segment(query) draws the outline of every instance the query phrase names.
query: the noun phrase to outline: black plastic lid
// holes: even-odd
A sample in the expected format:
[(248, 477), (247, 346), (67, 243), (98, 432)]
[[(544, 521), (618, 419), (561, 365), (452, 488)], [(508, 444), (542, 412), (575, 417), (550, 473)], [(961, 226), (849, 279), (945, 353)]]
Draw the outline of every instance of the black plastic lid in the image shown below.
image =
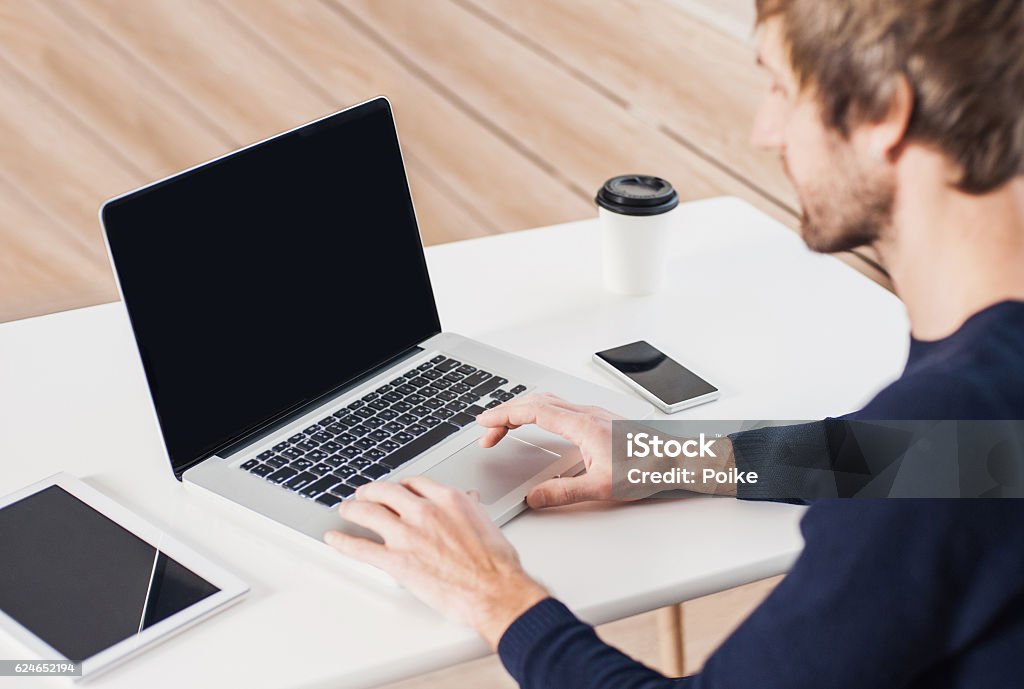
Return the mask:
[(678, 194), (669, 182), (658, 177), (646, 175), (623, 175), (610, 178), (597, 193), (595, 200), (598, 205), (610, 211), (624, 215), (641, 216), (658, 215), (674, 209), (679, 203)]

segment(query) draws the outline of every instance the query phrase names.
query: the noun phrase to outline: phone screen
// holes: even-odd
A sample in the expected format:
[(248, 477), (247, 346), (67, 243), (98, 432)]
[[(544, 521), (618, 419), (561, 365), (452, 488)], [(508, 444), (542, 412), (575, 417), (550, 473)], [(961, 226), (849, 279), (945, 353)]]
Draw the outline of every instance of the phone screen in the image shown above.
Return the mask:
[(633, 343), (599, 352), (595, 355), (669, 405), (676, 404), (717, 391), (715, 387), (678, 363), (645, 341), (638, 341)]

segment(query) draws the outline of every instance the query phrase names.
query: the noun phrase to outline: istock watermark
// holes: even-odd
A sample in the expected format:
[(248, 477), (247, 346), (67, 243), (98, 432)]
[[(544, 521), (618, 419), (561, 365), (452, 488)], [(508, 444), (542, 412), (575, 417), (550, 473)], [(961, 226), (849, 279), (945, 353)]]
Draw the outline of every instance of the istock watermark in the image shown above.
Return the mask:
[(803, 501), (825, 498), (934, 497), (1024, 498), (1024, 421), (870, 421), (827, 419), (819, 421), (738, 420), (724, 421), (690, 420), (613, 421), (612, 428), (612, 498), (623, 500), (680, 496), (680, 491), (738, 496), (742, 498)]

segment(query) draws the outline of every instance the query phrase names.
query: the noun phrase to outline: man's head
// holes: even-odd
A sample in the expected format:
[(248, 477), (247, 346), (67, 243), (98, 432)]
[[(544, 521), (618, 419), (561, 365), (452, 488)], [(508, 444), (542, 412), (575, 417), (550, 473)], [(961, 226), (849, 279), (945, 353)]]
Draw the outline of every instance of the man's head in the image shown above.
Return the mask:
[(761, 105), (753, 133), (754, 144), (778, 151), (799, 195), (804, 214), (802, 235), (811, 248), (824, 252), (842, 251), (873, 242), (889, 232), (899, 185), (896, 167), (906, 146), (922, 146), (940, 153), (948, 165), (950, 186), (968, 194), (983, 194), (998, 188), (1024, 172), (1024, 1), (1012, 0), (757, 0), (758, 20), (764, 27), (758, 60), (772, 73), (772, 84)]

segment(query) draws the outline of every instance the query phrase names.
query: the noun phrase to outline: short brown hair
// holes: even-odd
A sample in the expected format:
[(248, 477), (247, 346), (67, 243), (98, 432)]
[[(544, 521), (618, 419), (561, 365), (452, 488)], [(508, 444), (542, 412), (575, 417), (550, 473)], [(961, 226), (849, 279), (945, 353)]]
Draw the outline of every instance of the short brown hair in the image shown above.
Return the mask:
[(1024, 2), (1020, 0), (757, 0), (758, 23), (778, 14), (783, 19), (784, 35), (792, 65), (803, 87), (812, 85), (820, 102), (824, 123), (845, 136), (859, 123), (879, 120), (889, 111), (895, 76), (905, 75), (913, 91), (914, 104), (906, 139), (936, 147), (958, 165), (962, 174), (956, 186), (967, 193), (983, 193), (997, 188), (1024, 172)]

